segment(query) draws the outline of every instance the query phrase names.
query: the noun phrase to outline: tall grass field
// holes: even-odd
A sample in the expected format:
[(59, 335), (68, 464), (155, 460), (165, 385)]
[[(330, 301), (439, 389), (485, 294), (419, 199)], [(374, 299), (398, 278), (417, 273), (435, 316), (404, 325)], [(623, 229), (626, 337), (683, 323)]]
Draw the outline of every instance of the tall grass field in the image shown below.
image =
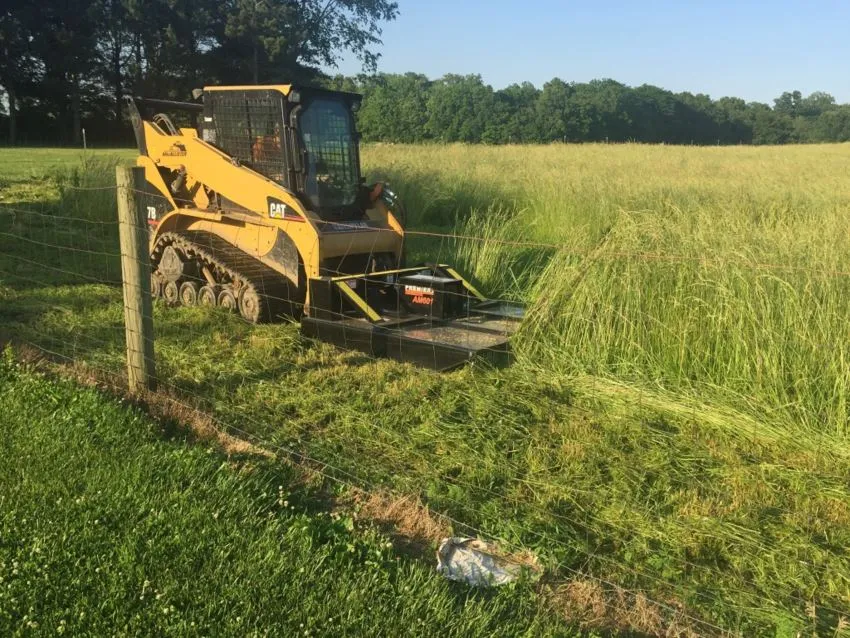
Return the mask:
[[(679, 390), (718, 393), (735, 405), (753, 404), (816, 431), (847, 435), (848, 323), (847, 285), (850, 280), (850, 191), (847, 186), (850, 152), (847, 145), (786, 148), (709, 148), (591, 145), (499, 148), (429, 147), (372, 147), (365, 154), (368, 168), (399, 186), (417, 225), (453, 225), (461, 235), (483, 236), (496, 242), (461, 242), (460, 252), (489, 292), (528, 300), (530, 320), (518, 345), (527, 362), (565, 373), (591, 373)], [(506, 246), (500, 240), (558, 245), (551, 250)]]
[[(700, 148), (638, 145), (466, 146), (373, 145), (363, 149), (364, 174), (388, 182), (406, 206), (408, 260), (452, 262), (490, 296), (525, 302), (528, 315), (514, 341), (516, 364), (500, 370), (476, 365), (444, 375), (388, 361), (377, 362), (302, 339), (295, 324), (248, 326), (235, 317), (204, 309), (155, 308), (158, 375), (166, 384), (232, 426), (325, 464), (328, 473), (366, 487), (416, 496), (457, 521), (457, 533), (484, 534), (539, 555), (566, 622), (607, 631), (727, 633), (749, 636), (848, 635), (850, 608), (850, 432), (848, 426), (850, 379), (850, 188), (850, 146)], [(0, 153), (0, 331), (64, 357), (107, 371), (122, 370), (124, 344), (114, 208), (113, 167), (133, 154), (54, 152), (21, 150)], [(641, 619), (628, 611), (648, 604)]]

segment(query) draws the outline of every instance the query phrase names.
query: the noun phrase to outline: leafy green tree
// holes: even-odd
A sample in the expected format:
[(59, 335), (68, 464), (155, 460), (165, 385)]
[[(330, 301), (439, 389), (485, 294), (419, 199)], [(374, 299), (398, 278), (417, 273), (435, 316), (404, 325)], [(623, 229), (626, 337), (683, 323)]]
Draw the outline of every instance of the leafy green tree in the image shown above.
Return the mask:
[(748, 107), (744, 99), (729, 97), (722, 97), (714, 103), (715, 118), (720, 129), (720, 137), (725, 143), (738, 144), (742, 143), (747, 144), (752, 143), (753, 133), (752, 126), (749, 120)]
[(115, 13), (125, 15), (115, 28), (125, 25), (124, 44), (119, 50), (124, 52), (125, 81), (138, 93), (163, 97), (185, 99), (192, 89), (205, 82), (215, 82), (215, 76), (211, 71), (218, 66), (214, 55), (220, 47), (216, 28), (222, 29), (221, 3), (212, 0), (120, 0), (122, 5)]
[[(448, 75), (434, 82), (420, 74), (375, 74), (382, 25), (399, 14), (394, 0), (72, 0), (41, 2), (4, 0), (0, 13), (0, 95), (5, 95), (4, 123), (13, 142), (23, 134), (35, 140), (79, 140), (82, 125), (108, 136), (122, 116), (120, 98), (125, 91), (184, 100), (192, 88), (207, 84), (306, 82), (364, 94), (358, 120), (365, 139), (414, 143), (430, 140), (493, 143), (571, 141), (626, 141), (709, 144), (818, 142), (846, 140), (848, 105), (839, 105), (829, 93), (816, 92), (804, 98), (799, 91), (785, 92), (770, 106), (729, 97), (713, 100), (705, 94), (675, 93), (648, 84), (633, 88), (608, 79), (572, 84), (555, 77), (540, 90), (529, 83), (515, 84), (495, 92), (477, 75)], [(342, 51), (354, 52), (371, 75), (327, 77), (319, 67), (334, 67)]]
[(767, 144), (772, 145), (788, 143), (794, 141), (794, 127), (793, 118), (783, 110), (773, 110), (767, 104), (753, 103), (748, 105), (749, 118), (753, 129), (753, 136), (752, 140), (754, 144)]
[(364, 88), (364, 98), (359, 113), (359, 127), (365, 139), (376, 141), (392, 141), (406, 143), (420, 142), (428, 138), (428, 102), (430, 93), (430, 83), (426, 76), (420, 74), (409, 73), (402, 75), (381, 75), (372, 77)]
[(492, 115), (495, 101), (492, 88), (484, 84), (480, 75), (455, 75), (449, 74), (432, 84), (427, 101), (428, 115), (426, 129), (432, 138), (447, 142), (480, 142), (487, 127), (488, 118)]
[(802, 99), (799, 105), (798, 114), (803, 117), (819, 117), (822, 113), (836, 108), (836, 101), (834, 97), (828, 93), (819, 91), (811, 94), (807, 97)]
[(823, 142), (850, 142), (850, 105), (841, 105), (823, 111), (813, 122), (811, 131), (812, 141)]
[(507, 114), (503, 124), (503, 130), (500, 136), (502, 143), (529, 143), (538, 141), (540, 137), (536, 106), (541, 92), (528, 81), (521, 84), (513, 84), (502, 90), (496, 92), (495, 96), (499, 109)]
[(319, 79), (318, 84), (330, 90), (342, 91), (346, 92), (355, 93), (362, 92), (363, 89), (360, 80), (357, 78), (347, 76), (340, 74), (338, 74), (332, 77), (321, 79)]
[(537, 128), (540, 134), (540, 141), (547, 142), (565, 140), (568, 132), (568, 121), (570, 117), (570, 99), (573, 93), (573, 87), (559, 78), (555, 78), (544, 85), (536, 105), (536, 114)]
[(676, 134), (675, 129), (677, 115), (675, 98), (672, 93), (651, 85), (643, 85), (632, 90), (627, 97), (627, 107), (631, 122), (633, 122), (632, 130), (633, 140), (653, 143), (681, 141)]
[(104, 86), (109, 85), (115, 102), (114, 120), (121, 121), (122, 106), (121, 99), (124, 92), (125, 80), (125, 69), (128, 57), (130, 38), (126, 27), (127, 15), (126, 6), (123, 0), (103, 0), (100, 4), (102, 13), (101, 19), (98, 23), (98, 43), (97, 50), (99, 58), (101, 80)]
[(17, 140), (18, 107), (23, 93), (40, 79), (42, 69), (33, 56), (30, 42), (34, 37), (34, 28), (37, 22), (37, 12), (33, 3), (20, 0), (6, 0), (6, 7), (0, 10), (0, 84), (5, 90), (8, 106), (9, 143), (15, 144)]
[(261, 80), (261, 62), (263, 80), (271, 73), (276, 63), (285, 66), (284, 59), (293, 57), (290, 48), (294, 43), (295, 27), (299, 18), (295, 4), (278, 2), (271, 0), (234, 0), (225, 4), (228, 10), (225, 15), (223, 35), (244, 49), (239, 60), (249, 68), (244, 71), (252, 83), (259, 84)]
[(627, 87), (613, 80), (605, 79), (574, 85), (572, 95), (569, 101), (569, 113), (567, 138), (576, 141), (603, 141), (622, 138), (626, 130), (631, 127), (631, 117), (623, 108)]
[(703, 144), (726, 143), (715, 104), (707, 94), (692, 94), (688, 92), (675, 94), (676, 128), (672, 136), (676, 143), (686, 144), (690, 143)]
[(361, 62), (364, 69), (372, 72), (376, 70), (380, 54), (374, 49), (381, 44), (382, 23), (394, 20), (398, 15), (398, 3), (390, 0), (303, 0), (295, 5), (299, 7), (296, 37), (293, 48), (297, 61), (303, 64), (314, 66), (320, 65), (335, 66), (342, 51), (346, 50), (354, 53)]
[(797, 116), (803, 99), (800, 91), (796, 90), (792, 92), (783, 92), (782, 95), (774, 100), (774, 110), (778, 113), (792, 117)]
[(78, 144), (81, 138), (83, 112), (89, 102), (93, 101), (99, 90), (96, 73), (97, 61), (97, 25), (101, 8), (96, 0), (75, 0), (63, 3), (45, 3), (39, 6), (39, 32), (31, 43), (32, 50), (43, 66), (44, 73), (37, 96), (43, 106), (59, 122), (62, 137)]
[(335, 66), (342, 50), (352, 51), (361, 61), (365, 69), (375, 71), (379, 57), (374, 47), (381, 44), (381, 22), (394, 20), (398, 14), (398, 3), (388, 0), (302, 0), (298, 2), (287, 0), (226, 0), (220, 3), (217, 33), (221, 48), (218, 62), (232, 61), (228, 79), (238, 72), (254, 83), (286, 81), (314, 75), (318, 65)]

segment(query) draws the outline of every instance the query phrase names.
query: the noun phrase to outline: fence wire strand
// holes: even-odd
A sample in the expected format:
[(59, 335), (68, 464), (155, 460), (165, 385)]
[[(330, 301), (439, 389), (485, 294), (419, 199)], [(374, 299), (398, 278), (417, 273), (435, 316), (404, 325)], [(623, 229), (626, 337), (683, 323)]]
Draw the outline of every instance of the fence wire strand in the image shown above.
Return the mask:
[[(290, 446), (283, 446), (230, 423), (224, 423), (215, 416), (175, 397), (186, 393), (183, 389), (157, 378), (158, 390), (166, 389), (170, 392), (157, 395), (175, 405), (213, 421), (219, 434), (234, 435), (265, 450), (271, 450), (293, 462), (321, 475), (327, 480), (350, 489), (375, 494), (387, 494), (386, 487), (372, 482), (365, 478), (351, 473), (327, 461), (310, 456)], [(560, 570), (578, 578), (590, 580), (613, 590), (635, 596), (641, 596), (654, 605), (671, 613), (674, 619), (684, 619), (696, 626), (710, 629), (718, 635), (724, 635), (729, 632), (722, 627), (687, 613), (681, 609), (646, 595), (643, 591), (628, 589), (593, 574), (576, 568), (566, 563), (558, 563), (555, 567), (556, 575)], [(475, 533), (478, 537), (497, 541), (502, 549), (519, 554), (527, 550), (526, 546), (456, 518), (444, 512), (438, 512), (436, 516), (454, 525), (455, 529)], [(85, 368), (102, 373), (104, 377), (98, 377), (97, 382), (107, 385), (120, 394), (126, 392), (124, 385), (113, 380), (115, 371), (84, 362)], [(50, 349), (39, 343), (23, 339), (23, 343), (53, 358), (72, 364), (80, 363), (77, 358)], [(557, 540), (526, 527), (527, 533), (549, 543), (562, 544)], [(673, 589), (673, 585), (656, 577), (627, 568), (635, 573), (657, 581)], [(406, 493), (388, 492), (391, 497), (406, 498)], [(587, 558), (606, 558), (586, 553)], [(195, 395), (194, 399), (203, 401), (203, 397)], [(43, 332), (40, 336), (51, 339)], [(621, 607), (618, 611), (628, 611)], [(480, 516), (481, 512), (472, 511)], [(468, 510), (468, 504), (462, 504)]]
[[(5, 260), (63, 276), (65, 285), (82, 282), (115, 286), (121, 283), (119, 261), (123, 256), (114, 241), (115, 250), (93, 248), (91, 228), (117, 229), (118, 222), (58, 215), (0, 203), (0, 241), (0, 263)], [(497, 539), (502, 546), (516, 552), (526, 550), (523, 540), (533, 539), (569, 554), (583, 554), (585, 570), (563, 561), (557, 564), (556, 572), (594, 581), (606, 588), (642, 596), (675, 618), (682, 618), (710, 633), (727, 634), (729, 629), (707, 621), (642, 591), (625, 589), (589, 570), (602, 563), (632, 574), (641, 582), (651, 581), (670, 595), (679, 590), (675, 584), (660, 576), (623, 563), (612, 556), (607, 556), (517, 522), (510, 524), (518, 541), (462, 521), (441, 510), (438, 515), (459, 529), (471, 531), (482, 537)], [(367, 472), (355, 473), (330, 458), (315, 458), (308, 452), (312, 443), (299, 434), (293, 445), (285, 445), (238, 426), (220, 416), (208, 396), (193, 392), (186, 384), (158, 375), (156, 381), (166, 400), (211, 418), (220, 432), (237, 436), (298, 463), (305, 464), (326, 478), (345, 487), (374, 493), (385, 492), (387, 488), (372, 481)], [(777, 264), (743, 262), (679, 255), (642, 252), (576, 252), (565, 245), (519, 240), (515, 241), (459, 234), (409, 230), (405, 236), (439, 239), (438, 256), (452, 256), (451, 242), (475, 242), (552, 251), (590, 262), (612, 260), (632, 260), (667, 263), (693, 262), (713, 266), (733, 266), (758, 271), (795, 272), (828, 277), (847, 277), (850, 271), (815, 269)], [(125, 391), (122, 383), (114, 380), (119, 367), (107, 367), (91, 355), (124, 352), (124, 325), (99, 324), (98, 328), (116, 334), (115, 340), (87, 333), (82, 321), (69, 336), (44, 331), (34, 322), (23, 326), (17, 339), (55, 359), (85, 366), (100, 373), (119, 393)], [(579, 521), (581, 528), (604, 532), (611, 529), (649, 541), (658, 539), (644, 530), (627, 528), (583, 509), (576, 499), (571, 499), (583, 515)], [(363, 449), (372, 454), (377, 446), (393, 452), (404, 431), (387, 428), (364, 417), (359, 424), (374, 434)], [(491, 500), (505, 500), (511, 483), (502, 491), (445, 474), (435, 479), (472, 493), (486, 494)], [(532, 501), (522, 506), (569, 529), (575, 528), (576, 520)], [(41, 240), (3, 227), (4, 216), (11, 216), (13, 225), (30, 219), (41, 223)], [(492, 515), (443, 493), (439, 499), (458, 511), (467, 511), (477, 521), (486, 521)], [(14, 270), (0, 269), (0, 284), (3, 277), (37, 286), (49, 286), (57, 281), (48, 277), (43, 281)], [(775, 609), (777, 601), (765, 592), (727, 586), (725, 590), (761, 601), (765, 609)], [(60, 231), (55, 225), (57, 221), (66, 224), (81, 224), (86, 231), (81, 239), (69, 233), (66, 242), (54, 241)], [(555, 492), (564, 487), (544, 480), (525, 477), (516, 471), (515, 483), (528, 482)], [(740, 547), (747, 546), (754, 552), (765, 552), (770, 550), (746, 534), (739, 534)], [(411, 445), (406, 451), (411, 459), (429, 466), (435, 459)], [(721, 600), (721, 592), (693, 590), (691, 594), (711, 605)], [(161, 331), (173, 317), (165, 317), (161, 308), (154, 315), (164, 324), (155, 328), (155, 344), (162, 338)], [(50, 263), (39, 262), (30, 249), (15, 250), (25, 246), (48, 250)], [(258, 431), (265, 431), (269, 425), (246, 412), (243, 419)], [(711, 573), (711, 567), (678, 557), (681, 566)], [(304, 312), (304, 303), (270, 295), (272, 301), (291, 304)], [(790, 592), (785, 597), (805, 608), (811, 601)], [(115, 186), (67, 188), (80, 191), (117, 191)], [(817, 602), (818, 608), (841, 617), (847, 612)], [(61, 263), (62, 253), (71, 254), (73, 270)], [(799, 563), (814, 571), (820, 567), (799, 557)], [(110, 262), (117, 279), (97, 274), (101, 268), (109, 274)], [(464, 440), (460, 440), (474, 459), (478, 451)], [(249, 334), (250, 341), (267, 339), (274, 346), (274, 338)], [(103, 262), (83, 264), (85, 256), (103, 258)], [(448, 435), (440, 430), (443, 420), (437, 419), (434, 436)], [(186, 279), (202, 286), (206, 280), (198, 275)], [(847, 477), (819, 474), (841, 484)], [(381, 360), (361, 352), (372, 365), (378, 365)], [(521, 468), (511, 457), (504, 460), (514, 470)], [(343, 276), (350, 273), (329, 268), (328, 274)], [(339, 319), (349, 319), (347, 313), (328, 311)], [(223, 321), (217, 327), (225, 332), (231, 325)], [(508, 418), (500, 427), (515, 428)], [(382, 282), (366, 276), (367, 283), (377, 284)], [(510, 303), (512, 299), (494, 299), (494, 301)], [(448, 296), (467, 294), (448, 291)], [(226, 209), (222, 213), (245, 213)], [(184, 402), (179, 398), (189, 395), (190, 401)], [(151, 194), (136, 191), (147, 198)], [(123, 307), (116, 294), (115, 302)], [(376, 232), (372, 240), (380, 240)]]

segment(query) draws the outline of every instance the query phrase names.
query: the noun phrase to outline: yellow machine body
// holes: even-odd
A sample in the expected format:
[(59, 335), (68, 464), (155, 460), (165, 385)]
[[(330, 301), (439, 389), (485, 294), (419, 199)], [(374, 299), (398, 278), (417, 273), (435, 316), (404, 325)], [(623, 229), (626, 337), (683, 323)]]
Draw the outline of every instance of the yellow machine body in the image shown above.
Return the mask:
[[(208, 87), (201, 91), (203, 103), (127, 98), (140, 153), (137, 162), (145, 171), (146, 191), (137, 198), (145, 205), (150, 231), (153, 294), (171, 305), (206, 305), (237, 311), (250, 322), (272, 321), (281, 316), (300, 317), (303, 335), (345, 347), (441, 370), (452, 368), (481, 355), (498, 362), (510, 354), (508, 340), (524, 315), (521, 306), (487, 299), (448, 264), (430, 264), (408, 267), (403, 263), (405, 235), (397, 199), (383, 184), (366, 185), (360, 174), (359, 148), (353, 113), (360, 96), (314, 88), (277, 85)], [(191, 113), (192, 127), (176, 126), (168, 112)]]
[[(320, 277), (322, 261), (361, 254), (390, 253), (399, 263), (405, 234), (402, 225), (381, 199), (376, 199), (364, 218), (370, 222), (368, 227), (360, 223), (328, 222), (304, 205), (303, 200), (275, 181), (233, 160), (230, 156), (199, 137), (196, 128), (179, 128), (176, 135), (165, 130), (154, 121), (141, 120), (147, 152), (138, 158), (137, 164), (145, 169), (146, 180), (156, 191), (148, 194), (149, 210), (160, 208), (151, 199), (165, 200), (169, 209), (164, 215), (151, 215), (151, 248), (163, 233), (175, 231), (204, 231), (214, 234), (292, 280), (291, 268), (275, 259), (273, 251), (281, 232), (294, 242), (307, 280)], [(185, 171), (185, 190), (191, 199), (180, 199), (172, 193), (166, 178)], [(208, 87), (204, 91), (253, 90), (276, 90), (288, 96), (292, 85), (271, 86)], [(285, 204), (286, 216), (281, 218), (268, 208), (270, 198)], [(213, 193), (233, 204), (215, 207)], [(309, 305), (309, 287), (305, 304)]]

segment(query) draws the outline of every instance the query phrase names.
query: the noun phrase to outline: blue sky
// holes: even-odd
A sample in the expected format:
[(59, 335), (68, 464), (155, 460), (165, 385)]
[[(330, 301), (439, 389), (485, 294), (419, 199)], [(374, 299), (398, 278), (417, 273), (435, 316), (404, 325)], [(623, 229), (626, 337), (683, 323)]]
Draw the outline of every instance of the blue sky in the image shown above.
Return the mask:
[[(648, 82), (671, 90), (708, 93), (714, 98), (730, 95), (769, 103), (784, 90), (827, 91), (841, 102), (850, 102), (850, 0), (739, 0), (578, 1), (532, 0), (513, 2), (505, 0), (398, 0), (401, 14), (397, 20), (384, 26), (379, 70), (387, 72), (418, 71), (433, 78), (448, 73), (478, 73), (496, 89), (527, 79), (539, 87), (555, 75), (569, 82), (609, 77), (633, 86)], [(352, 56), (345, 56), (337, 70), (351, 75), (360, 71), (359, 62)]]

